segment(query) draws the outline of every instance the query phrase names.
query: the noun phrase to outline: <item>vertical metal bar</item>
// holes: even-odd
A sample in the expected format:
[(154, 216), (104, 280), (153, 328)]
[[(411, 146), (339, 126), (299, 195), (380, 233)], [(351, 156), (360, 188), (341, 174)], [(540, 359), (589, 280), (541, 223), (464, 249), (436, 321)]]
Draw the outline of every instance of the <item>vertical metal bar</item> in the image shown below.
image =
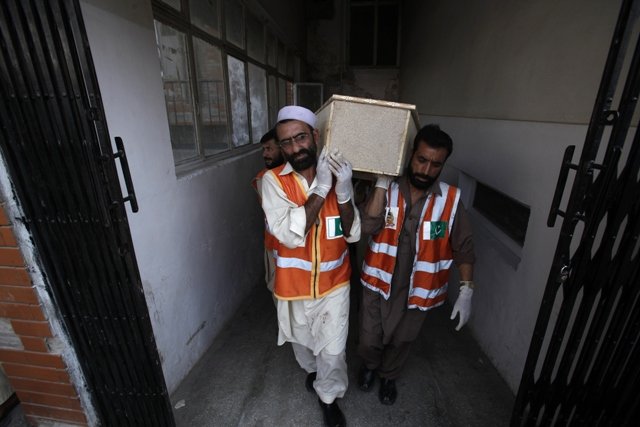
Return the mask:
[[(40, 138), (35, 132), (38, 128), (20, 126), (19, 123), (39, 123), (37, 117), (32, 111), (25, 100), (29, 98), (27, 84), (24, 79), (27, 74), (22, 72), (24, 61), (20, 55), (16, 53), (24, 50), (20, 45), (16, 29), (13, 25), (0, 26), (3, 41), (2, 46), (5, 63), (9, 65), (6, 69), (5, 81), (10, 84), (6, 98), (11, 103), (11, 107), (7, 109), (11, 118), (11, 135), (16, 141), (11, 150), (15, 153), (13, 158), (26, 168), (36, 171), (40, 170), (37, 166), (30, 163), (36, 160), (31, 157), (20, 155), (27, 147), (24, 141)], [(15, 14), (9, 8), (10, 4), (6, 1), (2, 6), (2, 19), (10, 22), (20, 24), (14, 18)], [(31, 177), (35, 188), (42, 188), (41, 173), (37, 172)], [(40, 205), (50, 205), (52, 201), (42, 199), (34, 204), (34, 208), (42, 212)]]

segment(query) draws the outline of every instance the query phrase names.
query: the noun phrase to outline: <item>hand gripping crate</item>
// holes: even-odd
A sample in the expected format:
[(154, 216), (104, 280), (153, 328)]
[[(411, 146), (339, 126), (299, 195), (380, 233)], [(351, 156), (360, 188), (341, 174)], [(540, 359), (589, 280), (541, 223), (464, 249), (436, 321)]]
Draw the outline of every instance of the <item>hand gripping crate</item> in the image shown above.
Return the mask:
[(381, 174), (393, 176), (401, 175), (410, 156), (414, 138), (419, 128), (418, 117), (414, 105), (339, 95), (334, 95), (316, 112), (317, 122), (316, 126), (320, 133), (321, 147), (336, 148), (351, 162), (355, 174), (367, 178), (372, 178), (371, 174)]

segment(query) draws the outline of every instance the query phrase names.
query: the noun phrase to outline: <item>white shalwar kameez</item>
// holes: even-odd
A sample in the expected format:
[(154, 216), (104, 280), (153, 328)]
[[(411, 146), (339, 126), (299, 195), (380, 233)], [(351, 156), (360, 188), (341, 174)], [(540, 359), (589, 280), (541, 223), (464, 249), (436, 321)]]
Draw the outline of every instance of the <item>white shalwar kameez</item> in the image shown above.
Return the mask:
[[(348, 385), (346, 358), (346, 343), (348, 331), (349, 303), (349, 285), (347, 284), (320, 298), (299, 300), (277, 300), (278, 334), (278, 346), (288, 341), (292, 343), (296, 359), (301, 367), (307, 372), (317, 372), (314, 388), (320, 399), (325, 403), (331, 403), (337, 398), (343, 397)], [(271, 174), (266, 174), (263, 178), (262, 186), (263, 206), (271, 232), (279, 239), (280, 243), (288, 247), (304, 246), (306, 219), (304, 206), (298, 206), (290, 200)], [(348, 244), (360, 240), (360, 219), (358, 211), (354, 206), (354, 218), (349, 237), (344, 237)], [(297, 174), (307, 194), (316, 186), (316, 179), (309, 188), (305, 178), (299, 174), (287, 163), (281, 172), (282, 176), (291, 173)]]

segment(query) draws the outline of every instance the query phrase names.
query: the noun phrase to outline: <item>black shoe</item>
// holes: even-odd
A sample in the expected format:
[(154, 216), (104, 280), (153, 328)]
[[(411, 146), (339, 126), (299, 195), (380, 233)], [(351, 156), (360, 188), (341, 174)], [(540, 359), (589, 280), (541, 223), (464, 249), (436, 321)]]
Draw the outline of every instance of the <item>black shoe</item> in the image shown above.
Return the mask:
[(360, 390), (367, 392), (371, 390), (375, 381), (375, 371), (369, 369), (363, 364), (359, 372), (357, 380), (358, 385)]
[(313, 385), (313, 384), (316, 379), (317, 372), (312, 372), (307, 375), (305, 382), (306, 389), (310, 392), (315, 392)]
[(322, 410), (325, 424), (328, 427), (342, 427), (346, 426), (346, 421), (344, 415), (340, 409), (336, 401), (332, 402), (331, 404), (327, 404), (318, 399), (320, 406)]
[(388, 405), (392, 405), (396, 400), (397, 396), (397, 392), (395, 382), (395, 380), (389, 379), (381, 378), (381, 383), (379, 391), (379, 399), (382, 404)]

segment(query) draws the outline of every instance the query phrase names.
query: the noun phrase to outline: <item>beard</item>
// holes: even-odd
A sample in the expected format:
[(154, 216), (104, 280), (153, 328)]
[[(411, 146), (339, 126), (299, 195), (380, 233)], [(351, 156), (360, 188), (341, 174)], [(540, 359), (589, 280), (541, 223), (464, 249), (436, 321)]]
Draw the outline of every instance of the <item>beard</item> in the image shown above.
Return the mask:
[(284, 163), (284, 159), (282, 155), (278, 156), (280, 157), (274, 158), (266, 158), (264, 159), (266, 168), (268, 169), (272, 169), (277, 167), (283, 164)]
[(283, 153), (284, 157), (291, 165), (295, 171), (300, 172), (310, 168), (317, 165), (317, 148), (314, 143), (309, 149), (302, 149), (292, 155), (288, 155)]
[(413, 169), (409, 164), (408, 171), (408, 175), (411, 185), (421, 190), (426, 190), (430, 188), (435, 182), (439, 176), (439, 174), (434, 177), (429, 176), (424, 174), (414, 173)]

